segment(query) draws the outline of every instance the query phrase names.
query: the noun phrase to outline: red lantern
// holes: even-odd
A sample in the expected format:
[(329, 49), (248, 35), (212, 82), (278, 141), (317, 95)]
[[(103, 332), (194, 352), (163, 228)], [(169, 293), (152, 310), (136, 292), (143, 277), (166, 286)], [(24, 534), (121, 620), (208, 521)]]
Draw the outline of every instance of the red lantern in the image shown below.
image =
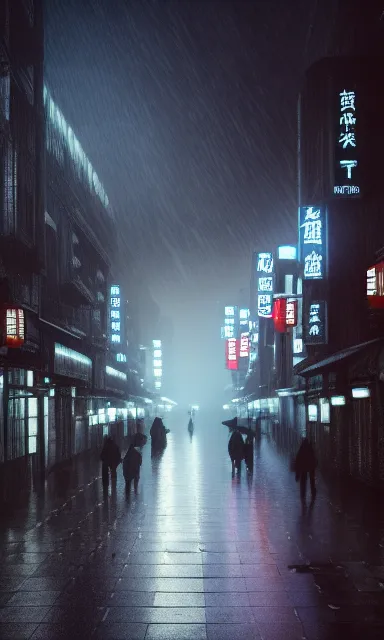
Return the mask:
[(23, 309), (15, 307), (5, 307), (4, 320), (5, 328), (4, 326), (5, 346), (11, 348), (19, 348), (25, 343), (25, 315)]

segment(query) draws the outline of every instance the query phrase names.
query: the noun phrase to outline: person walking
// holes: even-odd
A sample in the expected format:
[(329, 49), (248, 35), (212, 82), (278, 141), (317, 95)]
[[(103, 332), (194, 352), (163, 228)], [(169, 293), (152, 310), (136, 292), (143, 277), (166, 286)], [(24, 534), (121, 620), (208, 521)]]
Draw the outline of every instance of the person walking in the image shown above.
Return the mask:
[(241, 467), (241, 463), (244, 456), (244, 442), (240, 432), (238, 430), (234, 430), (230, 438), (228, 445), (228, 452), (231, 459), (232, 465), (232, 473), (234, 474), (236, 468), (239, 474)]
[(135, 494), (137, 491), (140, 474), (140, 469), (142, 462), (142, 456), (135, 448), (133, 444), (131, 444), (124, 458), (123, 463), (123, 473), (126, 484), (126, 489), (128, 493), (130, 491), (132, 479), (134, 482), (134, 488)]
[(116, 481), (117, 477), (117, 468), (121, 461), (121, 455), (120, 450), (118, 446), (113, 440), (111, 436), (105, 436), (102, 451), (100, 457), (102, 464), (102, 481), (104, 485), (108, 485), (109, 479), (109, 470), (111, 473), (111, 478)]
[(307, 476), (309, 475), (312, 500), (314, 500), (316, 496), (316, 491), (315, 472), (317, 465), (317, 459), (313, 447), (308, 438), (303, 438), (302, 442), (295, 460), (295, 465), (296, 481), (300, 481), (300, 492), (302, 502), (306, 500)]

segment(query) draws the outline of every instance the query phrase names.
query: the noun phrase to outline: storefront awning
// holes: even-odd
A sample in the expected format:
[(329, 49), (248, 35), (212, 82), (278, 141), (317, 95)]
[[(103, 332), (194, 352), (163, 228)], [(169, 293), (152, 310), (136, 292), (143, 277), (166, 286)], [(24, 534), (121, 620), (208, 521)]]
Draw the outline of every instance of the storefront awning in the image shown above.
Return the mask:
[(337, 352), (318, 362), (304, 368), (299, 371), (295, 370), (295, 374), (305, 377), (320, 375), (323, 372), (338, 368), (344, 365), (349, 366), (359, 360), (362, 369), (365, 367), (367, 371), (372, 371), (372, 366), (377, 372), (378, 368), (378, 359), (384, 346), (384, 337), (352, 346), (344, 350)]

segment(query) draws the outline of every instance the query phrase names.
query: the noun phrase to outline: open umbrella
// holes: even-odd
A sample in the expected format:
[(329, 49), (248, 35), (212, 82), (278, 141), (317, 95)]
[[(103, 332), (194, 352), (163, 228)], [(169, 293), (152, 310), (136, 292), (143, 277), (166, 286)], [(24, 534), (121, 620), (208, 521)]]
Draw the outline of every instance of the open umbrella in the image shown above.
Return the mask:
[(254, 436), (255, 434), (253, 430), (249, 428), (244, 426), (238, 425), (238, 420), (236, 416), (235, 418), (228, 420), (222, 422), (223, 425), (228, 427), (231, 430), (236, 430), (240, 432), (242, 434), (248, 436)]

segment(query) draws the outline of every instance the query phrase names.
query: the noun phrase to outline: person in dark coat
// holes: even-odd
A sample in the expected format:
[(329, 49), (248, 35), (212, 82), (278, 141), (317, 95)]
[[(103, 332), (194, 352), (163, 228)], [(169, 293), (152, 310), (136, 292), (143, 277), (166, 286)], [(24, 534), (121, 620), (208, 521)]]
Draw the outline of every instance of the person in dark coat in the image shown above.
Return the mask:
[(308, 438), (303, 438), (302, 442), (295, 460), (295, 466), (296, 480), (300, 482), (300, 492), (302, 501), (305, 501), (306, 497), (307, 477), (309, 475), (312, 498), (313, 500), (316, 496), (315, 472), (317, 465), (317, 459), (313, 447)]
[(156, 417), (153, 422), (150, 432), (151, 437), (152, 445), (155, 449), (161, 449), (165, 447), (167, 443), (166, 432), (165, 427), (161, 418)]
[(102, 464), (102, 480), (103, 484), (108, 484), (109, 480), (109, 471), (110, 469), (112, 479), (117, 479), (117, 468), (121, 461), (121, 455), (120, 450), (118, 446), (113, 440), (111, 436), (105, 436), (104, 441), (103, 448), (100, 457)]
[(244, 456), (244, 442), (242, 436), (238, 430), (234, 430), (230, 438), (228, 445), (228, 452), (231, 459), (232, 465), (232, 472), (234, 473), (236, 468), (239, 473), (241, 466), (241, 462)]
[(254, 441), (253, 435), (248, 435), (246, 439), (246, 441), (244, 445), (244, 458), (246, 466), (249, 472), (253, 472), (254, 454), (254, 444), (253, 439)]
[(126, 484), (126, 489), (128, 493), (130, 490), (132, 479), (134, 482), (134, 489), (136, 493), (140, 475), (140, 469), (142, 462), (142, 457), (140, 453), (136, 450), (132, 443), (131, 444), (124, 458), (123, 463), (123, 473)]

